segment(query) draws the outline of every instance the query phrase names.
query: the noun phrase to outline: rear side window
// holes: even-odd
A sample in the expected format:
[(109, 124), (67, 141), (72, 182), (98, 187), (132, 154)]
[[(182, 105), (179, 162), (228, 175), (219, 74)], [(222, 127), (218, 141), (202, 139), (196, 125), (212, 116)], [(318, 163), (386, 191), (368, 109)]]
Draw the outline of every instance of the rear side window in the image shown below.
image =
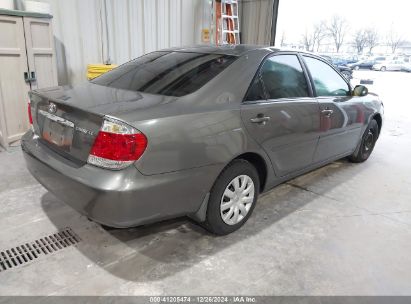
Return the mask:
[(308, 97), (308, 88), (305, 76), (303, 72), (302, 68), (296, 55), (274, 55), (265, 60), (249, 91), (250, 97), (246, 100), (258, 100), (256, 99), (249, 99), (261, 96), (261, 88), (263, 84), (264, 91), (269, 99), (291, 98)]
[(327, 64), (317, 59), (310, 57), (304, 56), (304, 59), (311, 74), (314, 84), (315, 89), (318, 96), (346, 96), (350, 95), (350, 90), (348, 85), (342, 77), (331, 67)]
[(129, 90), (177, 97), (192, 93), (200, 88), (216, 76), (233, 62), (237, 57), (233, 56), (216, 54), (206, 54), (183, 52), (154, 52), (138, 58), (96, 78), (92, 82), (100, 85)]
[(264, 100), (267, 98), (266, 97), (261, 79), (261, 78), (258, 72), (254, 80), (247, 93), (247, 95), (245, 99), (247, 101), (251, 101)]

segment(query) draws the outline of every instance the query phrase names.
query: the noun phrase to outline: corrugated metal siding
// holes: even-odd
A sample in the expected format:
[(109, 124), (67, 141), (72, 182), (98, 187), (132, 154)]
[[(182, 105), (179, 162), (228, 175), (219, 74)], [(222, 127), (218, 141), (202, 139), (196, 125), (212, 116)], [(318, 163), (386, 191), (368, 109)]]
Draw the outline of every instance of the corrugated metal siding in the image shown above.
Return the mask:
[[(60, 0), (40, 0), (51, 4), (52, 8), (59, 84), (76, 84), (86, 80), (86, 65), (92, 63), (104, 63), (109, 57), (112, 63), (121, 64), (149, 52), (163, 48), (201, 43), (201, 29), (210, 24), (210, 0)], [(272, 6), (273, 0), (240, 0), (242, 7), (241, 29), (243, 37), (242, 43), (263, 44), (268, 44), (270, 40)], [(107, 28), (105, 24), (107, 12)]]
[[(101, 63), (107, 60), (109, 55), (112, 63), (121, 64), (149, 52), (168, 47), (195, 44), (200, 43), (203, 12), (204, 6), (208, 2), (201, 0), (107, 0), (106, 6), (104, 0), (75, 0), (65, 1), (41, 0), (52, 4), (53, 22), (56, 46), (59, 84), (74, 84), (86, 80), (86, 65), (90, 63)], [(107, 8), (107, 23), (108, 33), (106, 33), (105, 18)]]
[(240, 12), (241, 24), (242, 39), (241, 43), (251, 44), (266, 45), (270, 45), (271, 31), (271, 26), (274, 0), (241, 0), (241, 14)]

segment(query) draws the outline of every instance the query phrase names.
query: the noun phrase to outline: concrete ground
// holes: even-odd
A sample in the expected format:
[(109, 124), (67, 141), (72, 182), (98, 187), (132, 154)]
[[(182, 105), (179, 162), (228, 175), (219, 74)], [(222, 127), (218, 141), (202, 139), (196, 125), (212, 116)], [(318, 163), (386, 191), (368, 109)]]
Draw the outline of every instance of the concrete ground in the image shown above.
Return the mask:
[(370, 90), (381, 94), (385, 104), (386, 118), (382, 134), (370, 159), (362, 164), (354, 164), (341, 160), (277, 187), (260, 198), (252, 217), (240, 231), (224, 237), (214, 237), (184, 218), (139, 228), (123, 230), (106, 230), (76, 212), (49, 193), (31, 177), (25, 168), (20, 149), (16, 147), (0, 154), (0, 251), (46, 236), (66, 227), (71, 227), (82, 240), (77, 244), (13, 269), (0, 272), (0, 295), (159, 295), (163, 294), (196, 295), (411, 295), (411, 164), (409, 160), (411, 153), (411, 105), (408, 89), (411, 84), (411, 73), (358, 71), (354, 73), (356, 83), (361, 78), (375, 78)]

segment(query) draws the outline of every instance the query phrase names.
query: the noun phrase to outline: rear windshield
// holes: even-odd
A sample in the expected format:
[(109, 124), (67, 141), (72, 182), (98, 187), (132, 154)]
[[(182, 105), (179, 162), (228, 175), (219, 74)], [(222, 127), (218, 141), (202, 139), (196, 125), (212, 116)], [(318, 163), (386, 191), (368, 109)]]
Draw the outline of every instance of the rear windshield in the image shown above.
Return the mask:
[(135, 91), (171, 96), (181, 96), (192, 93), (204, 85), (217, 75), (233, 62), (237, 58), (234, 56), (216, 54), (206, 54), (183, 52), (154, 52), (138, 58), (127, 63), (94, 79), (92, 82), (100, 85)]

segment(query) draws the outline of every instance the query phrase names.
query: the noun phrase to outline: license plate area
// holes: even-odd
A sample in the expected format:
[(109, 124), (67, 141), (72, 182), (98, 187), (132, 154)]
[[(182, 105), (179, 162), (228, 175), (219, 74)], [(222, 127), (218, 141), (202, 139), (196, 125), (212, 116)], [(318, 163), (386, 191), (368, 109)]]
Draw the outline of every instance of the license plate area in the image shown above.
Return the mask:
[(64, 150), (65, 151), (69, 152), (71, 147), (73, 138), (74, 130), (74, 123), (58, 116), (49, 113), (41, 110), (39, 110), (39, 114), (44, 115), (44, 121), (42, 131), (42, 138), (46, 141)]

